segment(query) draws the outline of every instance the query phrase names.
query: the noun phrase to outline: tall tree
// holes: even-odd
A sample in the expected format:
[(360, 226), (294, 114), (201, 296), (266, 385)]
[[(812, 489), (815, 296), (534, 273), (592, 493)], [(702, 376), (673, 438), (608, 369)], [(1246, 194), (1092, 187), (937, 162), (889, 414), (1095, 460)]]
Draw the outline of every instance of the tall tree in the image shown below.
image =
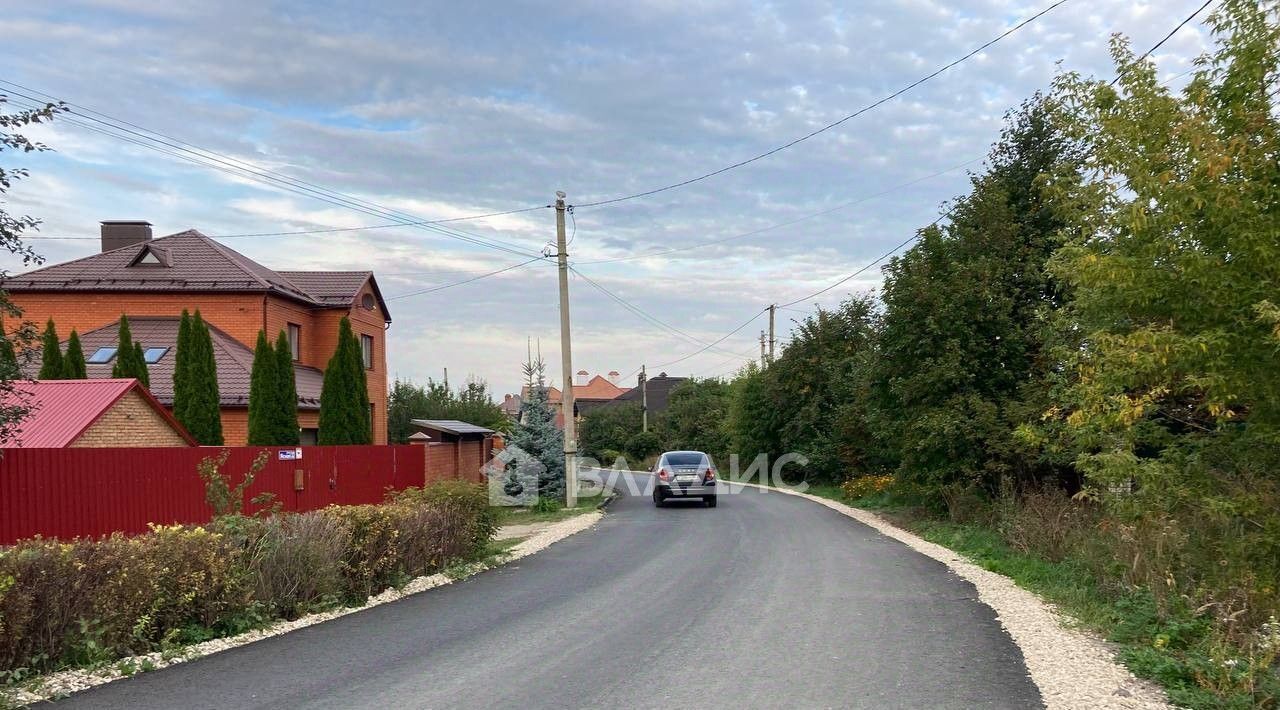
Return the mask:
[(141, 383), (145, 387), (149, 388), (149, 368), (146, 362), (144, 349), (139, 341), (134, 341), (133, 348), (133, 361), (135, 369), (135, 376)]
[(65, 370), (63, 363), (62, 353), (54, 322), (51, 318), (47, 323), (41, 338), (42, 358), (38, 378), (42, 380), (54, 380), (63, 378)]
[(1045, 352), (1046, 321), (1063, 302), (1063, 291), (1044, 266), (1074, 215), (1081, 163), (1078, 146), (1063, 130), (1055, 101), (1037, 96), (1006, 116), (1006, 129), (989, 155), (986, 171), (970, 177), (971, 192), (955, 201), (947, 213), (949, 221), (924, 228), (916, 245), (885, 267), (883, 331), (877, 361), (877, 426), (882, 439), (893, 442), (901, 477), (932, 485), (977, 485), (994, 492), (1007, 482), (1040, 480), (1061, 475), (1057, 470), (1023, 454), (1013, 437), (1018, 424), (1035, 406), (1027, 406), (1026, 399), (1042, 393), (1051, 367)]
[(279, 445), (297, 445), (300, 441), (300, 431), (297, 413), (297, 397), (295, 371), (293, 364), (292, 349), (286, 332), (282, 330), (278, 335), (275, 345), (277, 394), (276, 401), (278, 415), (276, 421), (276, 438)]
[[(7, 352), (14, 352), (15, 367), (0, 368), (0, 423), (0, 440), (5, 440), (18, 431), (30, 408), (23, 393), (15, 388), (15, 381), (23, 378), (16, 364), (20, 358), (24, 361), (34, 353), (35, 348), (31, 347), (39, 337), (37, 329), (33, 324), (24, 321), (16, 328), (4, 328), (0, 336), (7, 343), (2, 346), (7, 361)], [(48, 147), (19, 133), (25, 126), (52, 121), (57, 114), (66, 110), (65, 103), (47, 104), (41, 107), (10, 112), (4, 110), (9, 98), (0, 94), (0, 153), (7, 151), (26, 153), (48, 151)], [(5, 208), (5, 201), (0, 199), (0, 247), (27, 266), (42, 264), (44, 259), (22, 240), (24, 232), (39, 226), (40, 220), (27, 215), (10, 214)], [(0, 198), (4, 196), (14, 184), (28, 176), (27, 169), (0, 166)], [(23, 313), (8, 298), (6, 293), (0, 288), (0, 319), (20, 319)], [(7, 270), (0, 268), (0, 283), (8, 276)]]
[(340, 322), (336, 348), (326, 367), (322, 388), (318, 440), (321, 445), (345, 445), (368, 444), (372, 439), (368, 392), (360, 347), (348, 318), (344, 317)]
[(185, 362), (187, 371), (182, 388), (185, 404), (179, 409), (175, 407), (175, 414), (181, 413), (180, 420), (196, 440), (203, 445), (223, 445), (223, 436), (216, 363), (209, 328), (197, 309), (189, 324), (188, 340), (185, 345), (188, 351)]
[(276, 355), (267, 338), (265, 331), (259, 330), (252, 364), (248, 410), (248, 445), (275, 445), (285, 443), (276, 440), (278, 433), (276, 426), (279, 392)]
[(425, 386), (397, 379), (390, 389), (387, 408), (388, 424), (388, 440), (393, 443), (404, 443), (415, 430), (411, 423), (411, 419), (453, 419), (463, 421), (499, 431), (506, 431), (510, 425), (509, 419), (491, 396), (486, 381), (471, 378), (455, 392), (444, 384), (428, 379)]
[(192, 332), (190, 316), (188, 310), (184, 308), (180, 318), (174, 356), (173, 387), (173, 415), (181, 422), (185, 423), (185, 411), (190, 402), (189, 385), (191, 377), (191, 336)]
[(63, 379), (87, 379), (87, 367), (80, 339), (76, 330), (72, 329), (69, 337), (67, 349), (63, 361)]
[(113, 367), (112, 378), (134, 378), (138, 380), (145, 386), (149, 386), (149, 374), (141, 344), (132, 339), (131, 330), (127, 317), (122, 315), (119, 322), (117, 352)]
[(563, 499), (565, 492), (565, 478), (563, 444), (563, 433), (556, 425), (554, 412), (549, 403), (548, 392), (545, 379), (545, 362), (540, 357), (528, 359), (523, 367), (528, 395), (522, 403), (519, 420), (514, 426), (508, 443), (526, 456), (517, 460), (519, 480), (529, 480), (536, 476), (539, 497), (556, 500)]

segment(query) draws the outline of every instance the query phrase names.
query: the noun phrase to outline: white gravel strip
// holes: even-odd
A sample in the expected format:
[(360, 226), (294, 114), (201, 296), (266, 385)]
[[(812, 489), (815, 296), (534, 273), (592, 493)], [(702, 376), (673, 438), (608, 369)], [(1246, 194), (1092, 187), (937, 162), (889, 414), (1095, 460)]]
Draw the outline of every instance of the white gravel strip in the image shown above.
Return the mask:
[(747, 483), (740, 484), (806, 498), (857, 520), (925, 555), (945, 564), (956, 574), (974, 585), (981, 601), (993, 609), (1000, 623), (1021, 650), (1028, 670), (1049, 710), (1104, 709), (1159, 709), (1172, 707), (1159, 687), (1135, 677), (1117, 661), (1110, 647), (1102, 639), (1067, 625), (1071, 622), (1035, 594), (1019, 587), (1009, 578), (982, 568), (953, 550), (925, 540), (890, 523), (874, 513), (810, 494)]
[(517, 544), (493, 562), (472, 564), (450, 574), (441, 573), (415, 578), (401, 588), (390, 588), (368, 600), (363, 606), (343, 608), (307, 615), (291, 621), (283, 621), (236, 636), (216, 639), (184, 647), (178, 656), (157, 652), (119, 660), (106, 667), (93, 670), (68, 670), (41, 677), (6, 698), (0, 689), (0, 707), (7, 707), (5, 701), (22, 706), (53, 699), (127, 677), (133, 673), (123, 673), (122, 668), (133, 668), (135, 672), (154, 670), (195, 659), (354, 613), (460, 580), (485, 570), (534, 554), (567, 537), (590, 528), (603, 517), (603, 512), (597, 510), (551, 524), (533, 536)]

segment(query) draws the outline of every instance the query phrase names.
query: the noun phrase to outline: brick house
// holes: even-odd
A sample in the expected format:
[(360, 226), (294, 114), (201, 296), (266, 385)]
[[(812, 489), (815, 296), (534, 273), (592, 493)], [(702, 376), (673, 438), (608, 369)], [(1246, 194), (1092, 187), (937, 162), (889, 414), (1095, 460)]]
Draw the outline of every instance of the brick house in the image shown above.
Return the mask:
[[(579, 418), (592, 409), (612, 401), (627, 391), (618, 385), (619, 375), (618, 371), (610, 371), (607, 377), (598, 374), (592, 377), (587, 370), (578, 370), (573, 389), (575, 416)], [(529, 397), (529, 388), (525, 384), (518, 395), (506, 394), (500, 408), (513, 420), (518, 419), (521, 403)], [(548, 385), (547, 390), (548, 403), (555, 413), (555, 421), (558, 428), (563, 428), (563, 406), (561, 389)]]
[(165, 407), (136, 380), (131, 379), (112, 379), (19, 381), (5, 398), (5, 405), (20, 404), (30, 408), (30, 414), (20, 423), (20, 430), (0, 445), (7, 448), (44, 448), (189, 447), (197, 444)]
[(149, 222), (102, 222), (101, 253), (14, 276), (2, 284), (13, 303), (23, 310), (23, 318), (40, 326), (51, 318), (64, 338), (74, 327), (84, 338), (93, 337), (96, 348), (84, 343), (92, 377), (109, 375), (111, 360), (92, 362), (109, 356), (100, 349), (114, 347), (114, 326), (122, 314), (139, 323), (133, 335), (148, 352), (152, 385), (162, 402), (172, 406), (172, 364), (177, 318), (183, 309), (200, 310), (214, 338), (222, 406), (224, 437), (229, 446), (247, 442), (247, 374), (258, 332), (263, 329), (272, 339), (283, 329), (292, 341), (299, 398), (299, 422), (306, 442), (314, 438), (318, 421), (318, 385), (326, 364), (335, 351), (339, 320), (349, 316), (363, 351), (372, 415), (374, 444), (386, 444), (387, 370), (385, 344), (390, 315), (371, 271), (275, 271), (194, 230), (153, 239)]

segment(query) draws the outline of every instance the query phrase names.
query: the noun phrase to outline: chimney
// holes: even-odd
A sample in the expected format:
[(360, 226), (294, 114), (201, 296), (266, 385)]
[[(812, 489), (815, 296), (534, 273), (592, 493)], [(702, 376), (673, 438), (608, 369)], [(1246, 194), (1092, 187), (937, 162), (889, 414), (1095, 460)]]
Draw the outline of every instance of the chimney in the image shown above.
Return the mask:
[(616, 386), (620, 385), (620, 373), (616, 371), (610, 371), (607, 376), (608, 381), (612, 384)]
[(146, 242), (152, 240), (152, 226), (150, 222), (139, 220), (114, 220), (100, 222), (101, 246), (101, 251), (104, 252)]
[(586, 386), (589, 380), (589, 373), (585, 370), (579, 370), (576, 374), (574, 386)]

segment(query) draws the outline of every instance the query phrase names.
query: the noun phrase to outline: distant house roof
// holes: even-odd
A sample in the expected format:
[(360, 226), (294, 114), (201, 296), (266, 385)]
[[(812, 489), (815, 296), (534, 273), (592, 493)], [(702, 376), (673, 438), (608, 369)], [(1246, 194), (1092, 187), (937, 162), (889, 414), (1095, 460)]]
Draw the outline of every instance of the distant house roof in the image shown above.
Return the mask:
[(192, 447), (198, 444), (161, 404), (136, 379), (116, 379), (17, 381), (13, 383), (13, 390), (2, 398), (5, 406), (20, 404), (31, 408), (29, 413), (19, 426), (20, 430), (10, 439), (0, 443), (7, 447), (30, 448), (61, 448), (70, 445), (119, 400), (134, 390)]
[[(547, 392), (548, 402), (553, 405), (558, 404), (561, 402), (562, 395), (559, 389), (552, 386), (546, 388)], [(523, 401), (529, 398), (529, 388), (527, 385), (521, 387), (521, 391), (519, 396)]]
[(484, 435), (493, 434), (494, 430), (457, 420), (440, 420), (412, 419), (411, 424), (415, 426), (440, 431), (454, 435), (475, 434), (480, 434)]
[(193, 229), (39, 269), (5, 279), (3, 289), (16, 292), (57, 290), (62, 291), (222, 292), (266, 292), (314, 306), (325, 308), (351, 306), (364, 285), (368, 282), (389, 323), (390, 315), (371, 272), (275, 271)]
[[(646, 385), (648, 410), (652, 413), (662, 412), (667, 409), (670, 392), (677, 386), (689, 378), (683, 377), (668, 377), (664, 372), (659, 375), (648, 379)], [(614, 401), (623, 402), (640, 402), (642, 398), (642, 393), (639, 387), (635, 387), (618, 396)]]
[(601, 375), (596, 375), (585, 385), (574, 387), (574, 400), (612, 400), (626, 391), (611, 382)]
[[(128, 318), (132, 337), (144, 348), (167, 348), (157, 362), (147, 364), (151, 392), (163, 405), (173, 406), (173, 377), (179, 318), (138, 316)], [(220, 407), (247, 407), (254, 352), (219, 329), (210, 325), (219, 389)], [(294, 368), (299, 410), (318, 410), (323, 377), (323, 371), (294, 363)], [(100, 348), (115, 348), (118, 344), (118, 321), (81, 334), (80, 338), (85, 356), (90, 359)], [(89, 377), (96, 380), (110, 378), (115, 358), (103, 363), (88, 363), (86, 367)]]

